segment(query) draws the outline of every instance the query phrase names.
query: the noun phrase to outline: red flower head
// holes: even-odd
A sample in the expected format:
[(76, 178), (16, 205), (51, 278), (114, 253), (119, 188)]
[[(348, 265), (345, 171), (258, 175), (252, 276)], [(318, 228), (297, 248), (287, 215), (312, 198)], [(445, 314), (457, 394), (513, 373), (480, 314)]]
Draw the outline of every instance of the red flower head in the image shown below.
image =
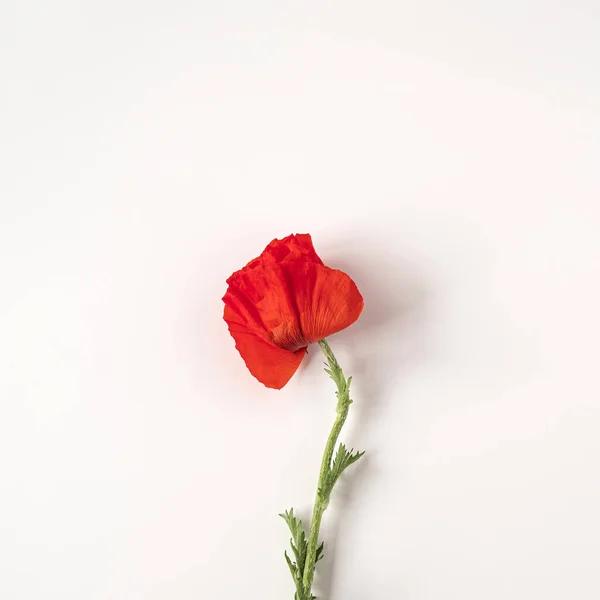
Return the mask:
[(299, 234), (272, 241), (260, 256), (235, 273), (227, 280), (228, 289), (223, 299), (225, 304), (224, 317), (237, 348), (253, 376), (267, 387), (281, 389), (290, 379), (302, 361), (307, 346), (346, 328), (358, 319), (363, 307), (363, 299), (352, 279), (343, 272), (326, 267), (315, 251), (309, 234)]

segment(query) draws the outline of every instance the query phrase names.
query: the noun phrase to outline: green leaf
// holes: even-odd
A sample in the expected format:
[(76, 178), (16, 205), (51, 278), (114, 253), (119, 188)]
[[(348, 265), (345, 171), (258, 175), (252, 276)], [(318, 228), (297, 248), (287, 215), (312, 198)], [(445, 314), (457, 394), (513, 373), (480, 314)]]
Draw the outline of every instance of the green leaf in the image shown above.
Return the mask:
[(364, 452), (354, 452), (353, 447), (349, 452), (343, 443), (340, 445), (333, 461), (330, 474), (329, 493), (345, 469), (349, 467), (352, 464), (358, 461), (364, 454)]
[(296, 577), (296, 565), (292, 562), (287, 553), (287, 551), (284, 551), (284, 556), (288, 565), (290, 571), (294, 580)]
[(299, 600), (303, 600), (304, 594), (302, 582), (307, 552), (307, 547), (306, 534), (301, 520), (296, 518), (292, 508), (284, 513), (279, 515), (285, 520), (292, 535), (290, 542), (291, 548), (296, 562), (292, 562), (286, 551), (285, 557), (296, 586)]
[(287, 563), (294, 582), (296, 588), (295, 599), (301, 600), (304, 593), (302, 583), (302, 574), (298, 572), (297, 565), (291, 561), (286, 551), (284, 554)]
[(324, 549), (324, 542), (322, 542), (316, 551), (316, 558), (315, 563), (322, 559), (324, 555), (323, 553)]

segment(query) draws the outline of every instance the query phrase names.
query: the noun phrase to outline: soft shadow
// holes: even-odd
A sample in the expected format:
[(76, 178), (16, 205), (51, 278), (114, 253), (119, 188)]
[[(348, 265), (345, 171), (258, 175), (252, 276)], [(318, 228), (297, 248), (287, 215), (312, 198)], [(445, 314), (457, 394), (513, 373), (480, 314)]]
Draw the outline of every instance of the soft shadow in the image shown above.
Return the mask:
[(334, 336), (334, 349), (339, 346), (348, 348), (351, 363), (342, 365), (348, 375), (353, 375), (353, 396), (356, 400), (352, 407), (355, 417), (356, 427), (352, 432), (345, 431), (342, 435), (347, 446), (368, 450), (367, 454), (344, 474), (336, 486), (332, 499), (332, 510), (327, 512), (324, 557), (317, 570), (315, 584), (320, 599), (327, 600), (333, 596), (338, 533), (351, 503), (360, 503), (360, 488), (376, 477), (378, 460), (376, 450), (367, 447), (371, 427), (385, 415), (388, 403), (402, 401), (393, 395), (410, 363), (420, 352), (421, 331), (426, 310), (427, 293), (418, 262), (411, 262), (408, 255), (393, 255), (385, 242), (374, 242), (353, 239), (325, 250), (322, 254), (327, 265), (348, 273), (357, 284), (365, 300), (365, 307), (360, 319), (347, 330)]

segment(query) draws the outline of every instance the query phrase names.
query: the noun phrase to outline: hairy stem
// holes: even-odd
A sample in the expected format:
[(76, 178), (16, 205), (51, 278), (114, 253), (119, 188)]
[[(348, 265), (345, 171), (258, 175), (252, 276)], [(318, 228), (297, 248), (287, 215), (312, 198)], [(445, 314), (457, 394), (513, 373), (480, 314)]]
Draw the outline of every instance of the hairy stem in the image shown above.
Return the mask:
[(322, 460), (314, 508), (310, 525), (306, 558), (303, 579), (304, 592), (306, 600), (310, 600), (312, 596), (311, 591), (314, 576), (320, 528), (323, 514), (328, 505), (333, 485), (337, 479), (334, 475), (332, 469), (332, 460), (335, 447), (342, 428), (346, 420), (351, 402), (349, 391), (350, 380), (346, 379), (327, 341), (323, 339), (319, 344), (327, 360), (328, 368), (327, 372), (336, 384), (338, 401), (337, 406), (337, 416), (330, 433), (326, 444)]

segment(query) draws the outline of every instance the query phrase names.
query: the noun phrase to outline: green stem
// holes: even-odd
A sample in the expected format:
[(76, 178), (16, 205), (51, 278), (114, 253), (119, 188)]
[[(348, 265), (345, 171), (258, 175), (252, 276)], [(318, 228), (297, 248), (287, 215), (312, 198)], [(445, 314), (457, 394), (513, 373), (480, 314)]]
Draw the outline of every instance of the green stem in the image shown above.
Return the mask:
[(313, 598), (311, 592), (315, 569), (319, 535), (322, 517), (329, 503), (332, 488), (337, 478), (332, 476), (332, 462), (334, 449), (343, 426), (346, 420), (351, 402), (349, 391), (350, 380), (346, 379), (327, 341), (323, 339), (319, 344), (326, 357), (329, 368), (328, 372), (338, 388), (337, 416), (328, 438), (322, 460), (315, 503), (310, 526), (305, 566), (303, 576), (303, 586), (306, 600)]

